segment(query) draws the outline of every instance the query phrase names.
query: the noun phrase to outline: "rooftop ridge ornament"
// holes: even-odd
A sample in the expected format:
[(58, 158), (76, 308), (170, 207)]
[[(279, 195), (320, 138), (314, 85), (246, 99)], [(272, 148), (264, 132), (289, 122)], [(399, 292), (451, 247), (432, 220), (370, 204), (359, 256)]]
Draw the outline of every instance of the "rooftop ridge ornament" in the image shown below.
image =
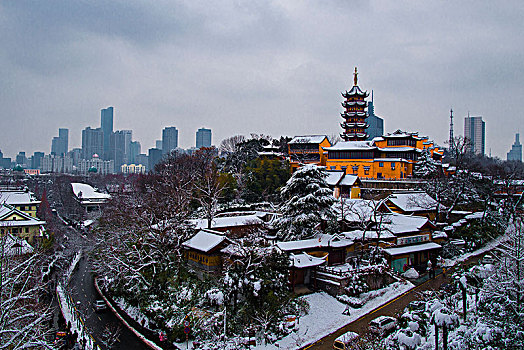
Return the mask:
[(358, 79), (358, 75), (357, 68), (356, 66), (353, 74), (354, 76), (354, 86), (357, 86)]

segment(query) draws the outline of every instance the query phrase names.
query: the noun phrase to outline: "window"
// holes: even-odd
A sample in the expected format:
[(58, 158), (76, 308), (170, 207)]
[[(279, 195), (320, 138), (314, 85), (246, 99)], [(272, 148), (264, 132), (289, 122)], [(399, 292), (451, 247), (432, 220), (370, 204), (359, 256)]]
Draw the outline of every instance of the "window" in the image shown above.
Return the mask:
[(379, 162), (379, 167), (383, 167), (384, 165), (384, 163), (383, 162)]
[(25, 229), (25, 233), (29, 233), (29, 228), (26, 227)]
[(391, 169), (394, 170), (395, 170), (395, 162), (391, 162), (390, 165), (391, 163)]
[(377, 173), (377, 178), (382, 179), (380, 178), (384, 178), (383, 177), (382, 173)]

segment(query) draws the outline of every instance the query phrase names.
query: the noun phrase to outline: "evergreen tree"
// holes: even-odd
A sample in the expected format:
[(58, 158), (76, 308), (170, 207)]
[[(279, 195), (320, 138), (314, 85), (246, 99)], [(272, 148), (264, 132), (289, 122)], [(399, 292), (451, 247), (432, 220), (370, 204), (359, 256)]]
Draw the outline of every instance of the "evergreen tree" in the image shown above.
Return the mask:
[(323, 222), (330, 221), (336, 217), (332, 207), (335, 201), (331, 190), (328, 186), (325, 180), (326, 174), (321, 167), (314, 165), (305, 165), (296, 171), (281, 190), (281, 195), (284, 201), (281, 209), (283, 215), (276, 224), (279, 238), (286, 241), (309, 238), (318, 232), (316, 227)]
[(422, 178), (427, 178), (434, 177), (437, 173), (438, 168), (437, 167), (437, 163), (432, 157), (431, 153), (429, 149), (424, 149), (420, 157), (417, 162), (414, 166), (413, 172), (415, 176)]

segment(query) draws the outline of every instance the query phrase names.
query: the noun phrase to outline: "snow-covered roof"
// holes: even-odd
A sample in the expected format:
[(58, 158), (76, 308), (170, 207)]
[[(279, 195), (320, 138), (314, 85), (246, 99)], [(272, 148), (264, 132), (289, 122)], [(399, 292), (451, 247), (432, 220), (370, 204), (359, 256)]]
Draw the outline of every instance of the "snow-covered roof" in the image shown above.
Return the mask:
[[(360, 230), (357, 230), (353, 231), (340, 233), (343, 235), (348, 239), (350, 239), (354, 241), (358, 240), (362, 240), (364, 236), (364, 241), (369, 240), (378, 239), (379, 237), (378, 232), (376, 231), (366, 231), (364, 234), (364, 231)], [(389, 239), (394, 238), (397, 236), (387, 231), (385, 231), (380, 233), (380, 239)]]
[(0, 191), (0, 203), (4, 203), (12, 205), (35, 204), (41, 203), (34, 197), (33, 193), (24, 191)]
[(432, 233), (432, 238), (435, 239), (441, 239), (439, 238), (447, 239), (448, 237), (448, 236), (445, 232), (441, 231), (436, 231)]
[(330, 186), (336, 186), (339, 182), (344, 176), (344, 171), (326, 171), (327, 175), (326, 179), (325, 177), (326, 183)]
[(373, 220), (373, 214), (374, 210), (380, 208), (384, 208), (389, 211), (389, 208), (383, 206), (381, 201), (377, 201), (360, 199), (342, 199), (344, 200), (334, 202), (333, 209), (337, 212), (337, 217), (341, 216), (343, 211), (345, 221), (351, 222), (361, 222)]
[[(243, 226), (250, 225), (260, 225), (265, 222), (256, 214), (251, 215), (245, 215), (226, 217), (215, 217), (212, 221), (211, 228), (222, 228)], [(193, 224), (196, 229), (201, 229), (208, 228), (208, 219), (193, 219), (188, 221)]]
[(300, 253), (298, 254), (291, 254), (290, 257), (291, 262), (291, 266), (298, 268), (304, 268), (318, 266), (324, 264), (326, 261), (327, 254), (325, 257), (321, 258), (310, 255), (306, 253)]
[(383, 147), (377, 149), (383, 152), (406, 152), (411, 151), (420, 152), (422, 151), (414, 147)]
[(322, 234), (317, 237), (310, 239), (284, 242), (280, 242), (276, 243), (276, 246), (283, 251), (288, 252), (307, 249), (316, 248), (322, 248), (331, 247), (335, 248), (342, 247), (346, 247), (352, 245), (353, 241), (348, 239), (335, 236), (327, 234)]
[(216, 247), (227, 239), (221, 232), (214, 231), (205, 229), (200, 229), (193, 237), (186, 241), (182, 244), (184, 247), (201, 251), (206, 253), (210, 251)]
[(337, 142), (334, 146), (328, 147), (324, 147), (324, 150), (332, 151), (343, 150), (373, 150), (377, 148), (373, 146), (372, 141), (339, 141), (341, 142)]
[(406, 254), (423, 251), (430, 250), (438, 249), (442, 248), (442, 246), (434, 242), (430, 242), (426, 243), (406, 246), (401, 247), (387, 248), (383, 250), (386, 254), (393, 256), (404, 254)]
[(96, 189), (89, 185), (84, 183), (71, 183), (72, 188), (73, 192), (77, 198), (85, 200), (107, 200), (112, 197), (108, 194), (98, 192)]
[(410, 193), (395, 193), (388, 197), (388, 200), (394, 205), (403, 211), (407, 212), (411, 212), (430, 211), (436, 210), (438, 202), (426, 193), (424, 192), (412, 192)]
[[(0, 226), (5, 227), (31, 226), (41, 225), (45, 225), (46, 223), (45, 221), (41, 221), (22, 211), (18, 210), (13, 206), (6, 204), (0, 204)], [(7, 218), (13, 214), (15, 214), (25, 219), (23, 220), (3, 220)]]
[(353, 186), (358, 179), (358, 176), (354, 175), (349, 175), (347, 173), (339, 183), (340, 186)]
[(470, 220), (476, 220), (480, 219), (484, 216), (484, 212), (477, 212), (470, 214), (464, 217), (466, 218), (463, 219)]
[(418, 216), (406, 215), (395, 213), (387, 214), (382, 218), (382, 229), (388, 230), (394, 234), (398, 235), (399, 234), (411, 232), (415, 232), (419, 230), (428, 223), (432, 225), (429, 219), (425, 217)]
[(4, 255), (9, 256), (22, 255), (32, 253), (34, 249), (26, 240), (22, 239), (11, 234), (7, 234), (2, 241), (4, 244)]
[(319, 144), (324, 141), (327, 137), (326, 135), (304, 135), (302, 136), (295, 136), (292, 140), (288, 142), (288, 144), (303, 143), (315, 144)]
[(398, 130), (393, 133), (388, 133), (382, 137), (386, 138), (402, 138), (411, 137), (417, 140), (421, 140), (424, 139), (420, 137), (419, 138), (418, 133), (410, 133), (399, 130)]

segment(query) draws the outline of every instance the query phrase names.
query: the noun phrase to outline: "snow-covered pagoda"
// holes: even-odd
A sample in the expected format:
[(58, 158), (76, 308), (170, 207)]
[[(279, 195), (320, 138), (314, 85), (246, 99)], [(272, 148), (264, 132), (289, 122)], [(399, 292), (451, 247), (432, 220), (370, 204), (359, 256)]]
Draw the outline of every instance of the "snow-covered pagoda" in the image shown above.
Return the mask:
[(366, 121), (367, 115), (366, 111), (367, 103), (365, 100), (369, 95), (368, 91), (363, 91), (358, 87), (357, 69), (355, 66), (354, 79), (354, 86), (348, 91), (343, 92), (342, 96), (346, 99), (341, 103), (345, 110), (340, 116), (345, 119), (340, 125), (344, 130), (340, 135), (344, 141), (359, 141), (366, 140), (368, 136), (366, 132), (368, 125)]

